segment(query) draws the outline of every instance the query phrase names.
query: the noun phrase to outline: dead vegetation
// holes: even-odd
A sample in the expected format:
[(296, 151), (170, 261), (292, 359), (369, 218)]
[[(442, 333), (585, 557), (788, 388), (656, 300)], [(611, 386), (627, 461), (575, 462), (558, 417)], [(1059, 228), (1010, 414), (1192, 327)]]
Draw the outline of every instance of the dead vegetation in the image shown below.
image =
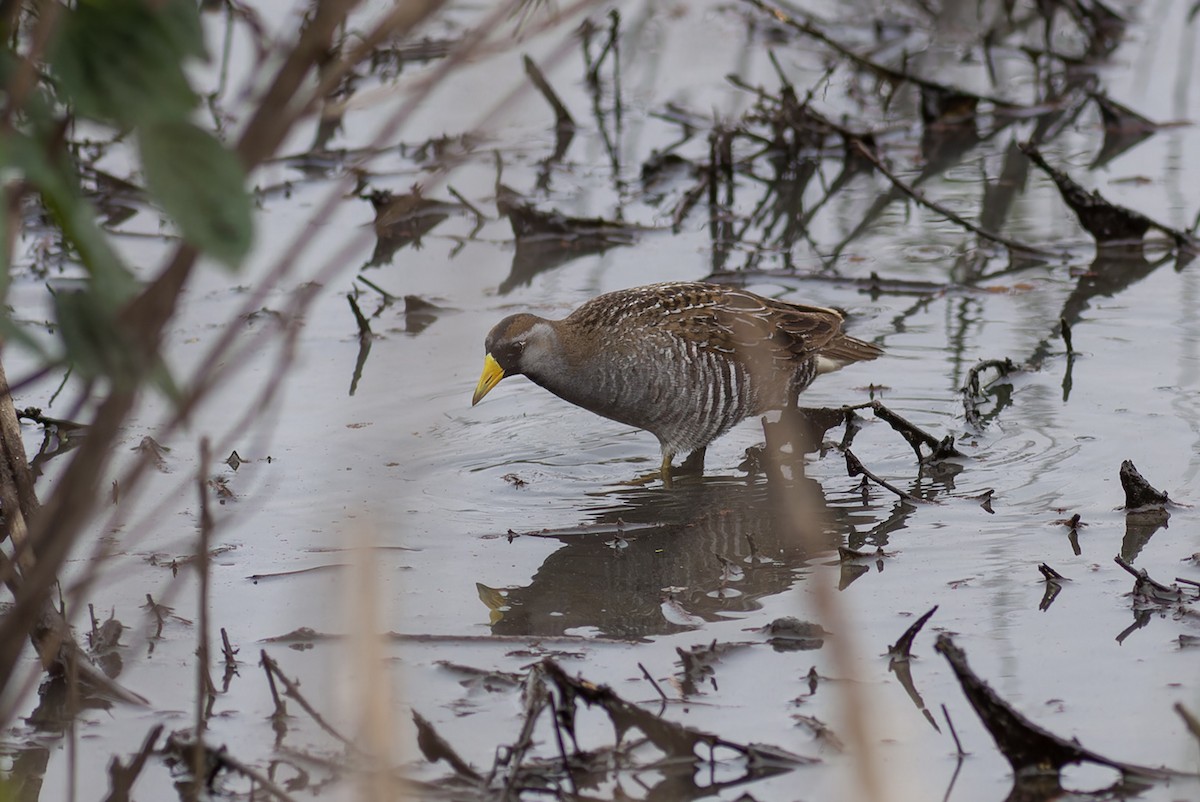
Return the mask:
[[(839, 284), (871, 297), (912, 298), (897, 328), (935, 297), (1001, 292), (1034, 268), (1063, 270), (1084, 251), (1095, 256), (1031, 353), (984, 358), (960, 374), (961, 419), (933, 429), (908, 420), (880, 401), (788, 412), (764, 425), (766, 448), (747, 455), (745, 473), (768, 481), (682, 486), (670, 502), (632, 494), (619, 517), (603, 516), (572, 531), (513, 533), (564, 540), (530, 588), (476, 588), (492, 616), (486, 642), (525, 648), (534, 659), (520, 674), (457, 666), (493, 691), (520, 695), (521, 711), (490, 765), (473, 766), (419, 709), (411, 716), (423, 757), (447, 766), (446, 776), (421, 784), (340, 728), (265, 649), (260, 655), (276, 738), (272, 753), (305, 768), (287, 788), (251, 758), (224, 750), (207, 735), (215, 702), (238, 672), (237, 650), (208, 609), (213, 559), (223, 553), (210, 504), (238, 501), (235, 477), (214, 475), (213, 453), (229, 453), (232, 472), (242, 463), (230, 442), (200, 439), (197, 474), (185, 480), (198, 499), (194, 553), (155, 562), (197, 579), (196, 621), (175, 616), (168, 599), (147, 598), (148, 649), (174, 627), (195, 627), (196, 652), (191, 722), (163, 739), (163, 724), (152, 724), (139, 750), (110, 762), (108, 800), (130, 799), (139, 774), (157, 760), (176, 771), (183, 798), (230, 795), (220, 778), (236, 775), (258, 793), (289, 800), (351, 776), (374, 776), (390, 794), (406, 782), (420, 794), (458, 799), (583, 798), (603, 781), (652, 773), (642, 798), (701, 798), (815, 764), (846, 746), (868, 764), (861, 722), (840, 733), (818, 717), (795, 713), (796, 725), (813, 734), (815, 754), (733, 739), (680, 722), (676, 705), (715, 689), (724, 657), (756, 650), (798, 653), (846, 648), (819, 624), (780, 617), (748, 642), (709, 642), (678, 651), (678, 671), (660, 675), (640, 666), (657, 699), (657, 712), (561, 665), (572, 649), (690, 631), (794, 586), (793, 565), (836, 551), (841, 590), (891, 559), (883, 547), (922, 504), (961, 501), (952, 477), (973, 467), (970, 439), (1003, 418), (1022, 375), (1062, 369), (1065, 402), (1077, 353), (1072, 333), (1095, 298), (1117, 296), (1168, 262), (1182, 271), (1196, 254), (1197, 237), (1086, 189), (1087, 177), (1061, 166), (1060, 137), (1090, 109), (1100, 116), (1102, 137), (1089, 170), (1110, 162), (1166, 127), (1107, 97), (1096, 70), (1120, 45), (1129, 21), (1100, 2), (1010, 3), (980, 27), (969, 48), (987, 69), (998, 50), (1019, 51), (1044, 78), (1019, 96), (993, 79), (993, 93), (972, 91), (863, 44), (884, 18), (834, 26), (761, 0), (746, 0), (725, 11), (741, 20), (757, 48), (814, 47), (829, 66), (820, 83), (798, 87), (778, 57), (770, 83), (731, 74), (747, 110), (727, 117), (677, 105), (649, 110), (678, 131), (671, 146), (640, 154), (631, 174), (621, 73), (623, 16), (588, 4), (502, 3), (455, 39), (427, 38), (421, 26), (444, 10), (441, 3), (399, 4), (363, 30), (350, 22), (354, 2), (319, 2), (284, 44), (269, 41), (251, 9), (229, 2), (214, 11), (277, 58), (229, 148), (244, 172), (278, 162), (333, 187), (312, 215), (318, 222), (340, 203), (371, 203), (375, 246), (341, 308), (360, 348), (348, 390), (355, 395), (375, 341), (395, 333), (414, 338), (452, 310), (440, 300), (409, 293), (390, 268), (407, 249), (446, 246), (450, 263), (498, 218), (511, 226), (512, 270), (496, 287), (503, 296), (574, 260), (701, 226), (709, 233), (709, 280), (728, 283)], [(12, 722), (21, 690), (37, 686), (48, 713), (69, 724), (88, 707), (151, 703), (120, 683), (123, 623), (89, 608), (108, 555), (135, 544), (85, 538), (149, 473), (174, 471), (183, 427), (248, 353), (269, 346), (279, 349), (274, 371), (235, 417), (234, 433), (270, 406), (295, 355), (299, 327), (321, 282), (280, 293), (310, 235), (288, 242), (184, 382), (164, 379), (161, 344), (197, 271), (201, 248), (181, 221), (181, 234), (162, 235), (164, 258), (117, 307), (73, 308), (91, 327), (11, 389), (0, 372), (0, 499), (6, 544), (0, 567), (12, 601), (0, 623), (0, 683), (10, 693), (3, 721)], [(474, 129), (416, 143), (399, 142), (395, 130), (432, 90), (473, 58), (511, 46), (490, 33), (519, 18), (526, 31), (555, 31), (583, 8), (594, 16), (563, 38), (562, 53), (581, 53), (591, 115), (569, 108), (542, 64), (522, 60), (530, 84), (553, 112), (554, 146), (524, 190), (501, 183), (506, 155)], [(1015, 775), (1011, 799), (1051, 799), (1065, 765), (1089, 761), (1121, 772), (1122, 785), (1084, 798), (1106, 799), (1178, 774), (1110, 759), (1032, 723), (971, 670), (962, 649), (944, 632), (935, 644)], [(1172, 502), (1125, 461), (1120, 468), (1127, 529), (1116, 563), (1133, 576), (1131, 634), (1157, 615), (1183, 620), (1194, 614), (1193, 580), (1163, 583), (1131, 563), (1168, 520)], [(898, 207), (961, 230), (962, 250), (942, 282), (918, 281), (900, 273), (856, 270), (850, 253)], [(894, 498), (894, 514), (863, 531), (815, 524), (795, 513), (794, 496), (815, 490), (804, 469), (811, 454), (838, 456), (863, 503), (880, 492)], [(69, 141), (79, 160), (80, 189), (97, 212), (103, 236), (115, 236), (154, 192), (99, 165), (122, 131), (105, 143)], [(582, 129), (600, 135), (616, 201), (610, 214), (588, 217), (557, 208), (562, 194), (550, 191)], [(78, 234), (47, 223), (55, 198), (31, 183), (8, 195), (6, 228), (49, 237), (28, 270), (51, 272), (90, 256)], [(419, 64), (430, 69), (369, 147), (340, 151), (329, 147), (357, 97)], [(1008, 225), (1031, 166), (1048, 176), (1089, 240), (1049, 243)], [(3, 113), (8, 135), (40, 75), (44, 46), (58, 22), (14, 5), (6, 28), (20, 45)], [(141, 394), (160, 381), (175, 405), (109, 487), (114, 447)], [(921, 692), (913, 647), (936, 605), (887, 648), (889, 669), (932, 729), (964, 751), (942, 703), (947, 735)], [(58, 417), (15, 407), (14, 396), (48, 376), (75, 370), (98, 401)], [(1000, 167), (983, 176), (973, 208), (929, 188), (978, 148), (990, 148)], [(580, 564), (606, 573), (603, 613), (541, 625), (581, 586)], [(875, 198), (835, 241), (815, 241), (813, 221), (838, 209), (850, 186), (873, 181)], [(897, 434), (912, 451), (911, 470), (899, 477), (875, 466), (858, 439), (873, 427)], [(291, 702), (338, 745), (337, 757), (287, 752)], [(448, 182), (457, 167), (495, 163), (492, 194), (463, 195)], [(589, 711), (603, 714), (613, 735), (600, 746), (582, 744), (576, 725)], [(312, 148), (280, 155), (284, 141), (310, 115), (320, 115)], [(370, 158), (388, 148), (423, 182), (370, 171)], [(1069, 580), (1041, 562), (1046, 612)], [(41, 427), (42, 447), (28, 461), (18, 419)], [(835, 81), (848, 87), (854, 113), (822, 99)], [(291, 181), (256, 188), (259, 203), (298, 190)], [(213, 680), (215, 628), (223, 635), (223, 688)], [(347, 567), (340, 563), (249, 577), (255, 581)], [(85, 649), (71, 626), (86, 604), (91, 618)], [(63, 566), (76, 558), (95, 567), (63, 585)], [(327, 638), (312, 631), (281, 638), (301, 649)], [(1056, 51), (1053, 33), (1066, 25), (1078, 49)], [(1062, 522), (1078, 555), (1081, 512)], [(659, 212), (652, 221), (626, 216), (635, 201)], [(339, 253), (317, 277), (332, 280), (347, 262)], [(61, 458), (53, 483), (37, 485), (49, 460)], [(421, 633), (392, 633), (394, 642), (431, 642)], [(992, 491), (966, 499), (992, 513)], [(510, 471), (505, 480), (523, 492), (532, 481)], [(40, 661), (32, 671), (21, 659), (31, 643)], [(467, 233), (441, 234), (453, 221), (472, 223)], [(226, 111), (216, 93), (208, 102), (218, 123)], [(572, 637), (572, 626), (597, 628), (599, 637)], [(812, 670), (809, 697), (824, 681)]]

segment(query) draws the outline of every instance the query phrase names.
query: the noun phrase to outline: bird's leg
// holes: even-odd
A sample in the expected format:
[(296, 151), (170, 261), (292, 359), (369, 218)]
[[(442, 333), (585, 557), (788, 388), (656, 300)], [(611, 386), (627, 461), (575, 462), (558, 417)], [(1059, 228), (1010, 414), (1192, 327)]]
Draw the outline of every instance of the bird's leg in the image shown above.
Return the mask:
[(672, 483), (672, 478), (671, 473), (672, 467), (671, 462), (673, 457), (673, 453), (664, 449), (660, 471), (660, 477), (663, 481), (664, 487), (670, 487)]
[(679, 473), (683, 473), (697, 475), (703, 475), (706, 448), (702, 447), (691, 452), (678, 468)]
[(645, 485), (657, 479), (661, 479), (665, 487), (671, 487), (672, 483), (672, 468), (671, 463), (675, 452), (667, 450), (664, 446), (662, 453), (662, 459), (659, 471), (651, 472), (642, 476), (630, 483), (634, 485)]
[(624, 484), (631, 486), (643, 486), (657, 480), (661, 479), (665, 487), (670, 487), (672, 484), (672, 470), (671, 463), (675, 453), (664, 449), (660, 469), (659, 471), (652, 471)]

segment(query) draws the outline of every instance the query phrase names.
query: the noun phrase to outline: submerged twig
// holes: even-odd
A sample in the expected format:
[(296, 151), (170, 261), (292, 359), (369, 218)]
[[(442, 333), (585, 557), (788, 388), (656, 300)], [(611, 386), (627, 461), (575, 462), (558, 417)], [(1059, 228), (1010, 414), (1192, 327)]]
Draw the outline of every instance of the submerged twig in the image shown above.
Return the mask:
[(897, 487), (868, 469), (861, 461), (848, 447), (841, 450), (846, 460), (847, 473), (852, 477), (863, 476), (906, 501), (917, 503), (927, 503), (928, 500), (920, 498)]
[(963, 747), (945, 704), (941, 704), (941, 711), (950, 731), (956, 747), (957, 755), (961, 758), (967, 755)]
[(1160, 223), (1141, 213), (1110, 202), (1097, 191), (1088, 192), (1064, 172), (1051, 166), (1032, 142), (1020, 143), (1021, 150), (1054, 181), (1064, 201), (1076, 214), (1081, 224), (1101, 247), (1118, 244), (1140, 243), (1146, 232), (1151, 229), (1158, 230), (1172, 238), (1177, 248), (1194, 252), (1200, 248), (1200, 241), (1187, 232)]
[[(270, 778), (232, 755), (228, 749), (213, 749), (201, 741), (200, 748), (204, 756), (204, 773), (198, 780), (204, 784), (221, 769), (232, 771), (245, 777), (252, 781), (253, 786), (267, 792), (271, 796), (283, 802), (296, 802), (295, 798)], [(189, 755), (195, 746), (173, 733), (167, 739), (164, 750), (168, 754)]]
[(132, 787), (152, 752), (165, 725), (157, 724), (147, 735), (140, 749), (130, 760), (129, 765), (122, 765), (118, 758), (113, 757), (109, 764), (108, 770), (110, 781), (110, 791), (103, 802), (128, 802), (131, 798)]
[[(543, 678), (543, 673), (540, 666), (533, 666), (528, 672), (523, 689), (524, 703), (521, 729), (516, 741), (507, 751), (505, 760), (508, 764), (508, 773), (505, 779), (501, 800), (516, 799), (522, 766), (525, 756), (533, 744), (533, 735), (536, 724), (543, 710), (548, 706), (551, 697)], [(497, 765), (493, 767), (492, 774), (496, 773), (500, 765), (498, 757)], [(556, 718), (554, 725), (558, 730), (559, 722)]]
[(351, 308), (357, 324), (360, 341), (365, 341), (370, 339), (373, 335), (371, 330), (369, 321), (362, 312), (353, 293), (347, 293), (346, 297)]
[(546, 79), (537, 65), (529, 56), (525, 55), (523, 59), (525, 71), (534, 85), (553, 109), (556, 120), (556, 128), (560, 130), (572, 130), (576, 129), (576, 124), (567, 108)]
[(1064, 316), (1060, 318), (1060, 334), (1067, 352), (1068, 356), (1072, 356), (1076, 353), (1073, 348), (1072, 333), (1072, 329), (1068, 320)]
[[(261, 654), (261, 662), (265, 670), (279, 680), (284, 685), (284, 695), (296, 701), (322, 729), (345, 745), (357, 751), (358, 747), (353, 741), (343, 735), (314, 708), (300, 692), (298, 684), (286, 676), (279, 667), (277, 663), (262, 649)], [(277, 703), (277, 712), (280, 708)]]
[(984, 386), (980, 380), (980, 375), (987, 370), (995, 370), (1001, 378), (1021, 369), (1008, 357), (1001, 359), (982, 360), (970, 369), (967, 378), (960, 391), (962, 395), (965, 417), (968, 423), (977, 427), (981, 425), (982, 418), (978, 410), (978, 403)]
[(888, 650), (889, 657), (893, 660), (910, 660), (910, 652), (914, 639), (927, 622), (938, 609), (937, 604), (917, 619)]
[(1200, 719), (1180, 702), (1176, 702), (1173, 708), (1183, 720), (1186, 727), (1190, 734), (1199, 741), (1200, 739)]
[(592, 706), (598, 706), (608, 714), (619, 736), (635, 726), (661, 751), (669, 756), (699, 761), (696, 746), (704, 745), (711, 749), (721, 747), (729, 749), (760, 765), (766, 765), (772, 762), (781, 765), (799, 765), (815, 763), (820, 761), (759, 744), (741, 744), (661, 718), (624, 700), (606, 685), (597, 685), (569, 677), (555, 661), (545, 658), (540, 664), (546, 675), (555, 685), (564, 703), (562, 718), (573, 717), (573, 707), (578, 700)]
[[(961, 457), (966, 456), (954, 446), (954, 436), (948, 436), (940, 440), (904, 418), (876, 400), (869, 403), (869, 407), (876, 416), (886, 422), (912, 446), (919, 462), (936, 461), (950, 457)], [(928, 447), (931, 453), (924, 456), (919, 449), (921, 445)]]
[(483, 778), (474, 770), (432, 726), (430, 722), (413, 709), (412, 714), (413, 721), (417, 728), (417, 742), (423, 756), (432, 763), (442, 760), (446, 761), (456, 773), (465, 778), (475, 782), (482, 782)]
[(1028, 772), (1060, 771), (1066, 765), (1085, 762), (1106, 766), (1132, 776), (1161, 779), (1177, 773), (1167, 769), (1145, 767), (1113, 760), (1084, 748), (1076, 741), (1068, 741), (1035, 724), (1016, 711), (970, 669), (965, 654), (946, 633), (937, 638), (935, 649), (947, 659), (967, 698), (1016, 774), (1022, 776)]
[(1152, 578), (1145, 569), (1136, 569), (1119, 554), (1113, 559), (1119, 566), (1135, 578), (1135, 583), (1133, 594), (1136, 602), (1146, 602), (1160, 604), (1173, 604), (1183, 600), (1183, 590), (1176, 585), (1167, 585)]
[(1059, 582), (1065, 578), (1063, 575), (1045, 563), (1040, 563), (1037, 568), (1047, 582)]
[(203, 746), (203, 734), (207, 727), (207, 714), (216, 691), (209, 670), (209, 584), (210, 546), (213, 524), (209, 503), (207, 473), (210, 460), (210, 445), (207, 438), (201, 438), (197, 479), (200, 511), (199, 515), (196, 560), (198, 580), (198, 606), (196, 687), (194, 732), (195, 746), (192, 765), (193, 777), (193, 791), (199, 796), (202, 789), (205, 756)]
[(900, 191), (919, 203), (978, 236), (1004, 246), (1014, 252), (1046, 256), (1052, 255), (1049, 251), (990, 232), (964, 218), (942, 204), (930, 199), (894, 174), (867, 144), (857, 138), (848, 144), (854, 153), (871, 164)]
[(656, 680), (652, 676), (640, 661), (638, 666), (646, 680), (650, 683), (659, 696), (661, 701), (659, 716), (664, 712), (668, 699)]

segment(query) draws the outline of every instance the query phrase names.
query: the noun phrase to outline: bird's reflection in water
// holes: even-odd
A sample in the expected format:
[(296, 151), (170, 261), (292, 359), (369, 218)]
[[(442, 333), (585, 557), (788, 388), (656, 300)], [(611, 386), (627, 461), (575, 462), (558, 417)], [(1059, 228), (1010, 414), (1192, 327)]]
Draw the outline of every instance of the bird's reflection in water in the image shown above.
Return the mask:
[(564, 545), (548, 557), (527, 586), (510, 589), (504, 609), (492, 620), (495, 635), (554, 635), (572, 631), (589, 631), (615, 638), (643, 638), (696, 628), (705, 622), (759, 608), (759, 598), (788, 590), (807, 560), (836, 547), (843, 532), (824, 502), (820, 486), (809, 478), (775, 486), (722, 476), (679, 480), (669, 491), (658, 488), (627, 490), (605, 496), (606, 505), (586, 511), (592, 522), (580, 533), (556, 536)]

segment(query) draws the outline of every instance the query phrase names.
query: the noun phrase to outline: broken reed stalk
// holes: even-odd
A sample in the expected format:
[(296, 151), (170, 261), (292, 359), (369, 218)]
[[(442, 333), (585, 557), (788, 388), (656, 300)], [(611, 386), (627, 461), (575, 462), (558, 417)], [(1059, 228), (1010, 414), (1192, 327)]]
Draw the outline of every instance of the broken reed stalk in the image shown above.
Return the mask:
[(916, 636), (932, 616), (939, 609), (937, 604), (911, 624), (893, 646), (889, 646), (888, 651), (891, 660), (909, 660), (912, 644)]
[(108, 771), (110, 780), (110, 793), (105, 797), (104, 802), (128, 802), (132, 797), (132, 788), (150, 755), (153, 751), (164, 725), (158, 724), (151, 729), (138, 752), (131, 758), (128, 765), (122, 765), (119, 759), (114, 756), (109, 763)]
[[(509, 765), (501, 797), (502, 802), (515, 799), (519, 796), (518, 783), (521, 777), (522, 763), (527, 752), (533, 745), (533, 735), (535, 726), (543, 711), (549, 705), (550, 693), (544, 681), (542, 667), (536, 664), (530, 668), (523, 691), (525, 703), (522, 717), (523, 721), (516, 743), (509, 748), (506, 760)], [(560, 723), (557, 718), (552, 723), (557, 732)], [(498, 765), (492, 769), (494, 774)]]
[(915, 503), (928, 503), (927, 499), (920, 498), (897, 487), (868, 469), (854, 453), (848, 448), (843, 448), (842, 452), (846, 463), (847, 473), (852, 477), (862, 476), (899, 497), (905, 501)]
[(1170, 237), (1178, 249), (1195, 253), (1200, 247), (1200, 241), (1187, 232), (1160, 223), (1137, 211), (1112, 203), (1097, 191), (1088, 192), (1065, 172), (1051, 166), (1032, 142), (1021, 142), (1018, 146), (1024, 154), (1053, 180), (1064, 202), (1076, 215), (1081, 225), (1094, 239), (1098, 247), (1140, 244), (1148, 230), (1154, 229)]
[(1183, 591), (1177, 585), (1167, 585), (1151, 577), (1146, 569), (1137, 569), (1119, 554), (1113, 558), (1115, 563), (1128, 573), (1135, 578), (1134, 597), (1162, 604), (1173, 604), (1183, 599)]
[(235, 670), (237, 665), (236, 656), (239, 650), (232, 646), (228, 635), (226, 629), (222, 626), (220, 633), (222, 640), (222, 652), (224, 661), (227, 668), (231, 668)]
[[(871, 471), (851, 450), (851, 444), (860, 425), (856, 410), (869, 409), (903, 437), (913, 449), (919, 465), (965, 455), (954, 446), (954, 439), (951, 435), (940, 440), (876, 401), (834, 408), (791, 407), (783, 411), (779, 421), (772, 423), (763, 418), (763, 427), (769, 459), (766, 465), (768, 478), (784, 479), (780, 469), (783, 460), (779, 459), (782, 445), (791, 444), (793, 449), (792, 469), (798, 472), (803, 471), (803, 455), (821, 443), (829, 429), (840, 424), (846, 426), (842, 442), (832, 446), (845, 457), (848, 476), (864, 476), (864, 483), (869, 480), (906, 501), (914, 503), (933, 503), (931, 499), (922, 498), (901, 489)], [(930, 449), (928, 456), (921, 452), (922, 445)], [(797, 448), (802, 444), (807, 451)]]
[[(549, 704), (551, 709), (554, 735), (560, 758), (568, 779), (572, 794), (578, 797), (579, 793), (579, 788), (575, 778), (572, 764), (566, 752), (565, 745), (559, 724), (560, 718), (558, 705), (553, 694), (549, 694)], [(665, 695), (662, 703), (665, 708)]]
[(1047, 564), (1043, 562), (1037, 566), (1038, 570), (1047, 582), (1058, 582), (1064, 579), (1065, 577)]
[(417, 744), (424, 757), (432, 763), (444, 759), (456, 774), (474, 783), (490, 787), (494, 775), (490, 775), (486, 781), (474, 770), (434, 728), (430, 723), (414, 709), (411, 716), (417, 729)]
[[(938, 460), (949, 457), (961, 457), (966, 456), (954, 447), (954, 436), (948, 436), (940, 440), (896, 413), (875, 399), (867, 404), (875, 416), (886, 422), (906, 439), (915, 450), (919, 463), (927, 460)], [(921, 454), (919, 445), (926, 445), (932, 453), (927, 457)]]
[[(261, 653), (261, 662), (268, 675), (273, 675), (284, 687), (284, 695), (296, 701), (314, 721), (319, 726), (329, 734), (342, 743), (356, 752), (360, 751), (357, 745), (334, 727), (312, 706), (299, 690), (299, 685), (284, 674), (278, 665), (263, 649)], [(275, 696), (278, 711), (281, 707), (278, 696)], [(274, 679), (271, 684), (273, 694), (275, 690)]]
[(346, 297), (355, 319), (357, 325), (360, 342), (369, 341), (373, 335), (371, 330), (369, 321), (362, 312), (353, 293), (347, 293)]
[(1119, 470), (1119, 478), (1125, 494), (1125, 509), (1130, 510), (1136, 510), (1149, 507), (1165, 507), (1170, 501), (1168, 494), (1155, 488), (1143, 477), (1130, 460), (1123, 460)]
[[(454, 187), (448, 184), (446, 187), (448, 193), (453, 197), (476, 218), (476, 233), (489, 218), (485, 215)], [(368, 282), (364, 282), (371, 286)]]
[[(295, 798), (270, 778), (238, 759), (228, 749), (214, 750), (205, 747), (204, 751), (206, 764), (214, 775), (222, 769), (240, 774), (250, 780), (252, 789), (264, 791), (272, 797), (283, 802), (298, 802)], [(163, 751), (184, 754), (191, 748), (190, 744), (180, 742), (174, 735), (169, 735)]]
[(635, 727), (660, 751), (669, 757), (685, 759), (695, 762), (704, 759), (696, 752), (699, 745), (707, 746), (709, 750), (708, 763), (715, 766), (713, 750), (717, 748), (728, 749), (747, 759), (752, 766), (766, 759), (772, 759), (794, 766), (818, 763), (817, 759), (794, 754), (762, 744), (742, 744), (660, 717), (622, 698), (607, 685), (600, 685), (568, 675), (553, 658), (544, 658), (539, 664), (541, 672), (552, 683), (562, 702), (556, 724), (564, 729), (574, 740), (575, 714), (579, 702), (605, 710), (619, 738)]
[[(618, 45), (620, 17), (618, 12), (614, 9), (609, 12), (610, 27), (608, 36), (600, 52), (594, 61), (587, 57), (586, 51), (584, 58), (588, 61), (586, 79), (591, 86), (598, 88), (599, 84), (599, 71), (606, 57), (612, 52), (614, 56), (614, 61), (618, 60), (618, 53), (616, 49)], [(614, 64), (614, 72), (620, 68)]]
[(379, 285), (358, 274), (355, 279), (381, 295), (385, 305), (389, 305), (397, 301), (402, 299), (401, 296), (394, 295), (380, 287)]
[(197, 486), (199, 497), (199, 515), (196, 557), (195, 561), (198, 579), (198, 606), (196, 687), (194, 729), (193, 735), (195, 743), (192, 759), (193, 789), (198, 798), (203, 790), (205, 753), (203, 737), (206, 730), (206, 712), (209, 708), (208, 700), (214, 696), (215, 690), (209, 671), (209, 579), (210, 557), (209, 553), (213, 524), (208, 498), (207, 473), (210, 457), (210, 446), (208, 438), (201, 438), (199, 450), (199, 465), (197, 473)]
[(661, 705), (659, 715), (664, 712), (668, 701), (667, 697), (657, 682), (645, 667), (643, 663), (639, 662), (637, 664), (644, 677), (652, 686), (660, 698)]
[(941, 711), (950, 731), (956, 747), (957, 754), (960, 759), (968, 754), (964, 749), (945, 704), (941, 704)]
[(980, 376), (985, 370), (994, 369), (998, 374), (998, 378), (1003, 378), (1021, 369), (1008, 357), (1001, 359), (981, 360), (969, 370), (967, 378), (960, 390), (962, 397), (964, 409), (964, 416), (969, 424), (978, 428), (982, 423), (982, 417), (978, 410), (978, 400), (982, 393), (984, 386), (980, 380)]
[(1191, 735), (1198, 740), (1200, 740), (1200, 719), (1180, 702), (1176, 702), (1173, 708), (1184, 722), (1185, 726)]
[(272, 728), (276, 735), (276, 746), (280, 745), (287, 732), (287, 720), (289, 716), (287, 711), (286, 704), (279, 694), (274, 675), (269, 664), (269, 659), (266, 654), (265, 650), (260, 650), (260, 665), (264, 669), (274, 707), (270, 717)]
[(1060, 316), (1060, 327), (1059, 332), (1064, 344), (1068, 357), (1072, 357), (1076, 353), (1073, 348), (1072, 331), (1070, 323), (1065, 316)]
[(568, 109), (554, 90), (537, 65), (529, 56), (525, 54), (523, 61), (526, 74), (551, 107), (555, 115), (555, 127), (560, 130), (575, 130), (576, 124)]
[(1064, 766), (1079, 763), (1091, 763), (1113, 768), (1128, 776), (1161, 779), (1176, 775), (1172, 770), (1140, 766), (1110, 759), (1085, 748), (1076, 741), (1062, 738), (1032, 722), (1003, 699), (969, 667), (965, 653), (948, 634), (941, 633), (934, 647), (949, 663), (968, 701), (1009, 763), (1019, 782), (1024, 777), (1043, 774), (1049, 769), (1058, 774)]

